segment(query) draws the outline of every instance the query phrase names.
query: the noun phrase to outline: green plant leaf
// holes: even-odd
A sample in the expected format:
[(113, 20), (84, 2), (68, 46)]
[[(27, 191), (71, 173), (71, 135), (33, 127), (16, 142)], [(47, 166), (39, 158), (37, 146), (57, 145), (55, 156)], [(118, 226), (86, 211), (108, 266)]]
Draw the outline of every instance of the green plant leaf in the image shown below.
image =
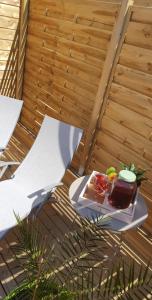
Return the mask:
[[(37, 300), (69, 300), (85, 299), (93, 299), (95, 294), (98, 300), (107, 299), (111, 300), (117, 296), (117, 299), (134, 299), (134, 295), (142, 289), (147, 290), (152, 283), (152, 275), (150, 269), (150, 263), (148, 263), (146, 268), (137, 264), (136, 261), (127, 261), (127, 267), (125, 262), (122, 258), (117, 261), (115, 258), (111, 259), (114, 249), (109, 248), (109, 237), (105, 231), (94, 223), (84, 219), (80, 219), (81, 223), (79, 227), (61, 237), (61, 239), (56, 239), (55, 243), (51, 246), (46, 239), (38, 233), (42, 231), (35, 225), (35, 219), (29, 222), (20, 222), (18, 216), (20, 237), (20, 245), (15, 245), (14, 249), (17, 253), (15, 257), (27, 275), (27, 280), (21, 283), (19, 287), (15, 289), (4, 300), (34, 299)], [(109, 261), (107, 253), (108, 249), (112, 251)], [(137, 279), (135, 274), (138, 274)]]

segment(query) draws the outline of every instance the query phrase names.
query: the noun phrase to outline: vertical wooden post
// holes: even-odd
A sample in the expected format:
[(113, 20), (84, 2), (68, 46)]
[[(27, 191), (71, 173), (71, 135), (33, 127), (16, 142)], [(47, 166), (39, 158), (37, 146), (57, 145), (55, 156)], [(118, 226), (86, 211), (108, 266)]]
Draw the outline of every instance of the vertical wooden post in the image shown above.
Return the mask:
[(16, 93), (16, 98), (18, 99), (22, 99), (23, 84), (24, 68), (25, 53), (26, 47), (27, 28), (28, 18), (28, 12), (29, 0), (20, 0), (20, 12), (19, 31), (19, 47), (18, 58), (17, 70), (17, 74)]
[(118, 51), (122, 38), (122, 36), (124, 36), (126, 28), (126, 23), (128, 24), (130, 17), (131, 7), (133, 6), (134, 0), (122, 0), (122, 2), (119, 14), (115, 25), (113, 31), (106, 58), (102, 74), (97, 93), (94, 107), (89, 124), (88, 130), (87, 131), (85, 143), (79, 171), (79, 175), (83, 174), (86, 166), (90, 151), (93, 141), (101, 112), (103, 106), (105, 106), (105, 96), (109, 83), (113, 68), (115, 64), (115, 60), (118, 55)]

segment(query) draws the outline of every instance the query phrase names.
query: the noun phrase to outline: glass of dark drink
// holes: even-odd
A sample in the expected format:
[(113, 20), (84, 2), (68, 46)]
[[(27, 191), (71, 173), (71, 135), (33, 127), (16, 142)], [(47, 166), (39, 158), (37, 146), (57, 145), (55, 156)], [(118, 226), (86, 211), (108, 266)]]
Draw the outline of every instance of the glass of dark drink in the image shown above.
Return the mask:
[(118, 179), (113, 183), (113, 186), (110, 195), (108, 196), (108, 200), (111, 206), (118, 209), (124, 209), (128, 208), (131, 202), (133, 203), (134, 202), (134, 198), (136, 194), (137, 186), (136, 181), (136, 177), (134, 173), (130, 171), (126, 170), (121, 170), (123, 171), (120, 171)]

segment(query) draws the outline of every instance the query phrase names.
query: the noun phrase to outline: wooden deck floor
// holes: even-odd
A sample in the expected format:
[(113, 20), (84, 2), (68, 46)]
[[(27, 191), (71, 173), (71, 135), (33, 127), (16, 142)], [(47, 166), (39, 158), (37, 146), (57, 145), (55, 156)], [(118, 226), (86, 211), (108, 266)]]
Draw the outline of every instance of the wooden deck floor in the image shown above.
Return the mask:
[[(48, 202), (47, 204), (43, 206), (37, 217), (37, 222), (39, 226), (41, 233), (46, 236), (51, 245), (55, 239), (62, 237), (67, 233), (73, 230), (74, 226), (74, 221), (76, 218), (76, 214), (70, 204), (68, 194), (68, 186), (72, 181), (75, 177), (71, 172), (66, 176), (64, 181), (65, 185), (57, 191), (57, 196), (60, 201), (55, 203)], [(19, 241), (19, 237), (18, 228), (16, 227), (7, 234), (4, 240), (0, 241), (0, 299), (2, 299), (15, 287), (22, 281), (25, 275), (22, 269), (18, 266), (16, 261), (14, 257), (14, 254), (10, 246)], [(127, 233), (122, 245), (122, 254), (127, 263), (129, 260), (129, 258), (135, 258), (137, 262), (144, 263), (144, 259), (148, 258), (151, 254), (151, 246), (152, 242), (151, 238), (146, 231), (141, 228), (137, 231), (134, 231)], [(29, 136), (29, 133), (23, 135), (24, 128), (20, 128), (17, 124), (17, 128), (15, 134), (10, 143), (9, 149), (6, 153), (6, 158), (10, 160), (22, 160), (31, 145), (33, 138)], [(119, 243), (119, 237), (108, 232), (108, 236), (107, 243), (113, 244), (112, 243), (114, 239), (116, 243)], [(143, 295), (143, 299), (151, 299), (151, 295)], [(24, 136), (24, 142), (20, 141), (20, 132), (22, 129), (22, 139)]]
[[(72, 231), (75, 228), (74, 221), (77, 217), (77, 216), (69, 202), (68, 195), (68, 190), (65, 186), (57, 192), (57, 196), (60, 201), (52, 203), (51, 201), (44, 205), (42, 210), (39, 213), (36, 221), (39, 226), (40, 232), (43, 236), (47, 236), (47, 240), (49, 240), (50, 246), (58, 238), (62, 238), (67, 233)], [(24, 279), (25, 277), (24, 273), (20, 266), (18, 266), (13, 253), (11, 246), (19, 242), (19, 237), (18, 228), (16, 227), (7, 234), (5, 239), (0, 242), (0, 299), (3, 299), (5, 295), (6, 295)], [(122, 254), (127, 262), (132, 257), (136, 258), (138, 262), (140, 262), (139, 257), (136, 256), (134, 252), (129, 249), (127, 244), (124, 241), (122, 249)], [(114, 238), (117, 244), (119, 237), (109, 234), (107, 242), (111, 244)], [(150, 295), (149, 298), (142, 298), (145, 299), (150, 299)]]

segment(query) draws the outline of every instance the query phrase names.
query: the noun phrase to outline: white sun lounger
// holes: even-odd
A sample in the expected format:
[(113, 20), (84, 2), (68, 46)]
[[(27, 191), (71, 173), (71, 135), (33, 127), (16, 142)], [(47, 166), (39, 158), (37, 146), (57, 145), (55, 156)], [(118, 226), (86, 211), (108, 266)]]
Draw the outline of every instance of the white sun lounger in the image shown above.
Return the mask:
[(23, 219), (31, 212), (32, 208), (42, 204), (48, 197), (55, 186), (59, 185), (66, 170), (72, 159), (74, 153), (80, 141), (82, 134), (82, 130), (56, 120), (50, 117), (45, 116), (43, 123), (36, 139), (31, 149), (26, 157), (15, 172), (12, 179), (6, 180), (0, 182), (0, 239), (4, 236), (8, 230), (17, 224), (14, 213)]
[(0, 152), (2, 152), (5, 150), (12, 135), (18, 120), (21, 110), (23, 103), (23, 101), (22, 100), (18, 100), (4, 96), (0, 95)]

